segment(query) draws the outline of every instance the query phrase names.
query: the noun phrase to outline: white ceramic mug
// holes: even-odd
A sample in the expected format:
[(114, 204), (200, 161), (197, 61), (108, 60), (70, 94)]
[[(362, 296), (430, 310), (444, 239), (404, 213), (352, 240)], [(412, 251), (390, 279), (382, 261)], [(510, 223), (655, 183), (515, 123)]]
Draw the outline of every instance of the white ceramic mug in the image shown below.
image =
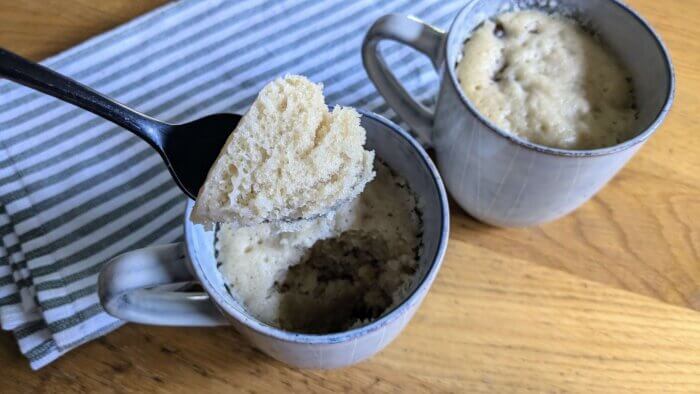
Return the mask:
[[(484, 19), (500, 13), (510, 5), (524, 2), (510, 0), (475, 0), (468, 2), (455, 18), (449, 31), (443, 32), (412, 17), (388, 15), (377, 20), (368, 32), (363, 45), (363, 61), (369, 76), (390, 107), (413, 129), (420, 138), (433, 146), (441, 173), (452, 196), (462, 208), (481, 221), (500, 226), (529, 226), (556, 219), (576, 209), (601, 189), (627, 162), (654, 132), (664, 119), (673, 101), (675, 82), (671, 60), (660, 38), (642, 18), (626, 5), (616, 0), (559, 0), (555, 2), (525, 2), (531, 4), (544, 4), (545, 9), (551, 4), (581, 17), (619, 57), (631, 73), (640, 117), (637, 122), (638, 136), (614, 146), (592, 150), (566, 150), (537, 145), (501, 129), (480, 114), (460, 88), (455, 69), (465, 41)], [(426, 55), (432, 62), (441, 78), (435, 111), (430, 110), (415, 100), (392, 74), (377, 48), (381, 40), (392, 40), (409, 46)]]
[[(391, 122), (377, 115), (360, 111), (362, 115), (361, 123), (367, 132), (367, 147), (397, 173), (406, 179), (411, 189), (417, 196), (423, 225), (422, 248), (417, 276), (407, 298), (398, 306), (370, 324), (343, 332), (324, 335), (298, 334), (273, 327), (254, 319), (226, 290), (225, 281), (218, 269), (214, 248), (215, 233), (191, 222), (188, 218), (194, 202), (189, 202), (184, 218), (185, 242), (142, 249), (119, 256), (108, 263), (100, 273), (98, 287), (101, 302), (106, 311), (117, 318), (137, 323), (179, 326), (209, 326), (230, 324), (262, 351), (275, 358), (293, 366), (308, 368), (334, 368), (353, 364), (369, 357), (382, 349), (396, 337), (413, 315), (429, 289), (441, 265), (447, 245), (449, 230), (449, 212), (445, 188), (435, 166), (421, 146), (409, 135)], [(200, 283), (205, 293), (194, 293), (171, 291), (180, 283), (193, 281)]]

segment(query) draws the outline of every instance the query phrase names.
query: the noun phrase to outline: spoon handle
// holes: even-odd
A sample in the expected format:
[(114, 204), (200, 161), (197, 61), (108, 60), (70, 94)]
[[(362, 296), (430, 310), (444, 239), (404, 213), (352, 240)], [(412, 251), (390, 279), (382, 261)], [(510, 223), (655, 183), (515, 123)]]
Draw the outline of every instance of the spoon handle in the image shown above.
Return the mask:
[(164, 137), (163, 133), (172, 126), (131, 109), (120, 103), (99, 93), (92, 89), (76, 81), (4, 49), (0, 47), (0, 76), (80, 107), (120, 126), (132, 132), (143, 139), (158, 151), (162, 151)]

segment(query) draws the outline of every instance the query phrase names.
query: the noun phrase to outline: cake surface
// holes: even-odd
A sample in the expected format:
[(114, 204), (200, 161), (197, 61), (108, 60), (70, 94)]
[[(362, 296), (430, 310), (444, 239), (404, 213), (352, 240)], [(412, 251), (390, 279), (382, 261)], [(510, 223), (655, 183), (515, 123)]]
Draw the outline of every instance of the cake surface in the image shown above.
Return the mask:
[(457, 65), (457, 74), (463, 91), (481, 113), (499, 127), (535, 143), (563, 149), (592, 149), (611, 146), (633, 137), (636, 112), (630, 78), (624, 67), (602, 43), (573, 20), (560, 15), (528, 10), (501, 14), (476, 29), (464, 45), (462, 58)]
[(403, 179), (395, 175), (384, 164), (376, 163), (377, 176), (356, 199), (341, 206), (334, 214), (304, 222), (297, 231), (275, 232), (271, 224), (262, 224), (247, 228), (235, 228), (224, 224), (218, 232), (216, 245), (220, 269), (233, 294), (244, 306), (249, 313), (262, 322), (296, 332), (319, 333), (337, 332), (372, 320), (403, 300), (418, 268), (417, 256), (420, 243), (420, 219), (415, 198)]
[(374, 152), (364, 150), (365, 131), (360, 124), (360, 115), (353, 109), (336, 106), (331, 112), (325, 104), (321, 85), (313, 83), (303, 76), (288, 76), (272, 81), (262, 89), (255, 101), (236, 127), (210, 170), (198, 196), (191, 218), (193, 222), (208, 225), (215, 223), (229, 223), (236, 227), (250, 226), (266, 222), (291, 222), (327, 214), (339, 205), (356, 197), (374, 176), (372, 167)]

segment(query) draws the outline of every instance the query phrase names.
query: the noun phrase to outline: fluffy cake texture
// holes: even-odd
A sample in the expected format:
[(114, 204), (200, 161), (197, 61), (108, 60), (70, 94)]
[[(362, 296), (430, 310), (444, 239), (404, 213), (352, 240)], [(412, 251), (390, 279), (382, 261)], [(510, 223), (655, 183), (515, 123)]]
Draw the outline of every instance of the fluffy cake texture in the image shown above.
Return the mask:
[(297, 231), (276, 232), (269, 223), (246, 228), (234, 228), (224, 224), (217, 235), (218, 260), (221, 264), (220, 269), (233, 294), (245, 307), (248, 312), (262, 322), (296, 332), (319, 333), (337, 332), (373, 320), (404, 299), (418, 269), (418, 255), (420, 243), (420, 218), (416, 209), (416, 200), (404, 180), (392, 174), (387, 166), (377, 163), (377, 176), (356, 199), (341, 206), (334, 214), (303, 222)]
[(617, 144), (634, 136), (636, 132), (634, 127), (636, 112), (631, 82), (628, 72), (614, 55), (595, 37), (573, 20), (563, 16), (532, 10), (503, 13), (476, 29), (464, 46), (462, 59), (456, 67), (462, 89), (479, 111), (501, 128), (538, 144), (567, 149), (595, 149)]
[(199, 193), (191, 218), (193, 222), (209, 225), (216, 223), (228, 223), (234, 227), (249, 226), (267, 222), (289, 222), (325, 215), (339, 205), (356, 197), (374, 176), (372, 165), (375, 152), (364, 150), (365, 131), (360, 124), (360, 116), (354, 109), (337, 106), (330, 112), (322, 95), (322, 85), (313, 83), (303, 76), (287, 76), (272, 81), (262, 89), (257, 98), (229, 138), (211, 169)]

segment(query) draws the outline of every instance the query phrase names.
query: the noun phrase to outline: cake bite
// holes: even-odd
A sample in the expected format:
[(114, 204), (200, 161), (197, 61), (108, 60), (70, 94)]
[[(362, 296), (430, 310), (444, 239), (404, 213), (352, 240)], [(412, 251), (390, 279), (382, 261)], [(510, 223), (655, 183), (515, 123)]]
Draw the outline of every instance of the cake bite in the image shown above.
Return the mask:
[(205, 182), (199, 192), (191, 217), (192, 221), (210, 226), (215, 223), (226, 223), (235, 227), (245, 227), (263, 223), (287, 223), (310, 219), (325, 215), (342, 204), (358, 196), (375, 174), (373, 170), (374, 152), (365, 150), (365, 131), (360, 124), (360, 115), (354, 109), (337, 106), (331, 110), (326, 105), (320, 84), (315, 84), (304, 77), (292, 75), (277, 79), (265, 86), (229, 138), (208, 174)]

